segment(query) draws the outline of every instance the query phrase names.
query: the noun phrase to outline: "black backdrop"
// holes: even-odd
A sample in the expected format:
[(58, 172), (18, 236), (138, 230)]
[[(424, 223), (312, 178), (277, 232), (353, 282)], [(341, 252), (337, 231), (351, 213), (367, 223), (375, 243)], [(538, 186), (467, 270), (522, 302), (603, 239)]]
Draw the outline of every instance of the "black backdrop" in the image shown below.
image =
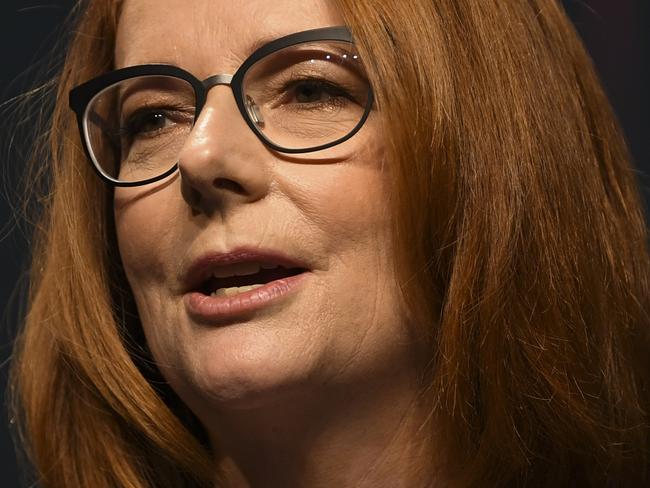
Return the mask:
[[(15, 127), (17, 122), (7, 101), (44, 80), (43, 65), (51, 58), (53, 46), (62, 38), (64, 21), (74, 2), (70, 0), (3, 0), (0, 9), (0, 46), (2, 50), (0, 74), (0, 118), (0, 301), (0, 387), (4, 399), (0, 413), (0, 487), (27, 487), (21, 480), (11, 437), (4, 393), (13, 336), (22, 303), (18, 296), (26, 284), (25, 272), (27, 249), (24, 226), (15, 227), (13, 205), (16, 201), (15, 184), (12, 175), (19, 169), (31, 145), (30, 137), (23, 131), (16, 135)], [(592, 56), (623, 127), (634, 156), (640, 184), (645, 196), (646, 208), (650, 207), (650, 147), (650, 135), (648, 119), (650, 76), (648, 57), (650, 18), (650, 1), (644, 0), (564, 0), (565, 5)]]

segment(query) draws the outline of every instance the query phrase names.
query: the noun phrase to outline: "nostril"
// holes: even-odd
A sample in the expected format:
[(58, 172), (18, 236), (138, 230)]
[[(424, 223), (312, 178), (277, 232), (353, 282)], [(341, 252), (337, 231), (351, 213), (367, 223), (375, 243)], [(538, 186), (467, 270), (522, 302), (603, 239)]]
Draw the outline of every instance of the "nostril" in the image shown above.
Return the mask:
[(242, 186), (236, 182), (232, 180), (224, 178), (218, 178), (213, 182), (214, 187), (218, 189), (230, 190), (234, 192), (239, 194), (243, 194), (244, 190)]
[(193, 187), (185, 184), (181, 186), (181, 192), (184, 199), (191, 208), (197, 208), (201, 201), (201, 195), (199, 191)]

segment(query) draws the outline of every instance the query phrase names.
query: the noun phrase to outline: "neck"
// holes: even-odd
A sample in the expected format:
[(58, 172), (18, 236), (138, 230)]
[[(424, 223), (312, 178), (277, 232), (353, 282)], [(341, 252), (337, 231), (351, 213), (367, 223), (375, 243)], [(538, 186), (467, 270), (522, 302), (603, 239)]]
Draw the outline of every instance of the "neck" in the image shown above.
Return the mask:
[(429, 486), (431, 477), (430, 429), (423, 425), (426, 418), (426, 410), (418, 399), (415, 382), (386, 384), (383, 380), (381, 385), (367, 385), (363, 389), (357, 384), (331, 388), (319, 395), (313, 394), (295, 395), (273, 404), (253, 409), (219, 412), (217, 423), (210, 426), (212, 442), (219, 447), (217, 486), (231, 488), (320, 487), (343, 486), (368, 487), (394, 487)]

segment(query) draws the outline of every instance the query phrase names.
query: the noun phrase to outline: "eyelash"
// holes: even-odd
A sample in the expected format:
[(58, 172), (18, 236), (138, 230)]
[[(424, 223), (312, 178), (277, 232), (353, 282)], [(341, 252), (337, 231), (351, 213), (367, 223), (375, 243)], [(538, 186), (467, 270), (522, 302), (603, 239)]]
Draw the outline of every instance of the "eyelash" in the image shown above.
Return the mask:
[(161, 115), (169, 122), (176, 118), (180, 120), (190, 118), (193, 122), (193, 116), (188, 118), (187, 113), (177, 108), (148, 106), (139, 109), (128, 116), (124, 124), (120, 127), (119, 132), (121, 136), (125, 136), (131, 140), (138, 136), (143, 137), (152, 136), (162, 131), (167, 127), (158, 128), (153, 130), (145, 130), (137, 129), (137, 125), (145, 125), (147, 117)]
[[(306, 77), (308, 76), (297, 79), (292, 79), (283, 84), (280, 89), (279, 104), (286, 103), (286, 98), (285, 94), (293, 91), (297, 87), (303, 84), (316, 86), (317, 88), (325, 91), (331, 96), (331, 100), (337, 100), (336, 105), (341, 106), (346, 103), (343, 99), (356, 103), (354, 97), (346, 90), (340, 86), (318, 77)], [(312, 109), (321, 106), (332, 106), (332, 101), (294, 103), (292, 104), (297, 110), (308, 109)]]

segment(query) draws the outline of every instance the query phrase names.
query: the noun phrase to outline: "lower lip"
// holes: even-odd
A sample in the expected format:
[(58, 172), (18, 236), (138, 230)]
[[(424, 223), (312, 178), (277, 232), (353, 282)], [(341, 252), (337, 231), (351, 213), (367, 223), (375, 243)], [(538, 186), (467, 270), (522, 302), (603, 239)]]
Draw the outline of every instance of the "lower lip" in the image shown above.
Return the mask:
[(281, 301), (286, 297), (298, 291), (310, 273), (304, 272), (297, 275), (270, 282), (259, 288), (228, 297), (212, 296), (197, 292), (190, 292), (184, 295), (184, 303), (189, 314), (195, 321), (208, 322), (238, 318), (243, 314), (253, 312)]

